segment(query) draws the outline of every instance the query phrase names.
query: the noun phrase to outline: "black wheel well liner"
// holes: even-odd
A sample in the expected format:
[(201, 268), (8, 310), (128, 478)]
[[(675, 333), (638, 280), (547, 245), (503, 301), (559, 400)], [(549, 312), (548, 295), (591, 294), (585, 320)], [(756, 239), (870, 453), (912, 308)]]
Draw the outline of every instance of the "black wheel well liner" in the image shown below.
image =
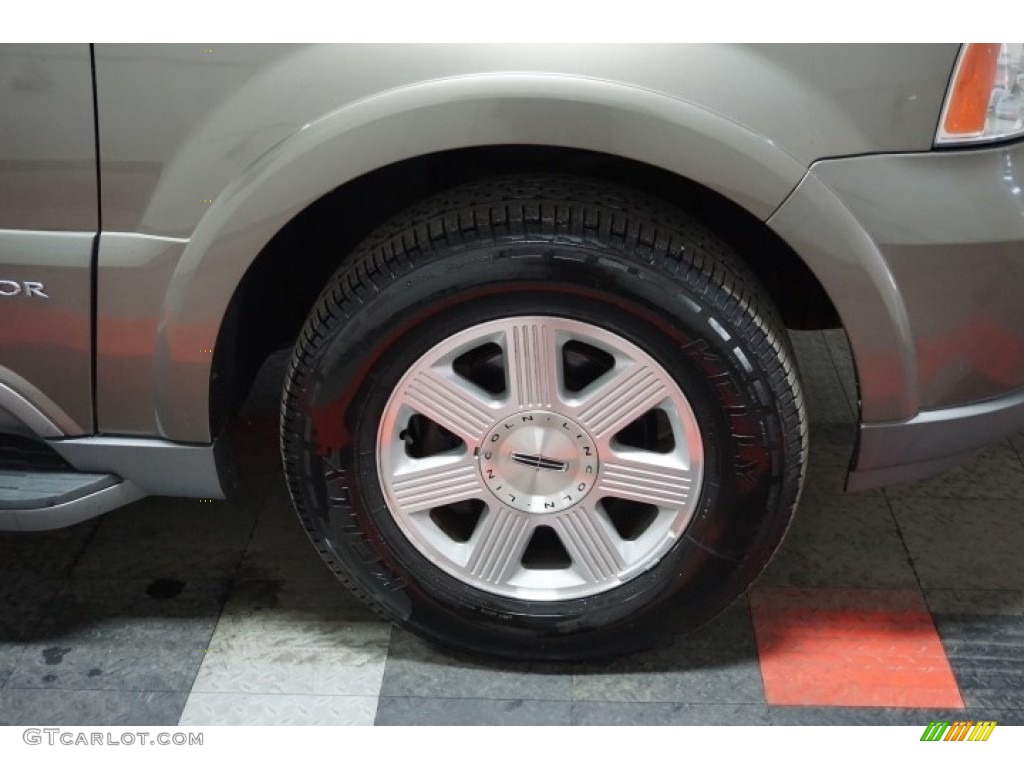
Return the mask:
[(516, 173), (568, 173), (616, 182), (645, 191), (693, 213), (730, 243), (762, 282), (788, 328), (805, 330), (842, 327), (837, 313), (824, 288), (798, 255), (759, 219), (714, 191), (663, 169), (619, 156), (562, 147), (523, 145), (506, 145), (464, 148), (420, 156), (382, 167), (348, 182), (325, 195), (294, 217), (259, 253), (236, 288), (219, 331), (213, 361), (209, 402), (211, 435), (217, 436), (245, 399), (263, 361), (274, 351), (292, 345), (324, 284), (361, 240), (392, 216), (425, 197), (455, 185), (487, 177)]

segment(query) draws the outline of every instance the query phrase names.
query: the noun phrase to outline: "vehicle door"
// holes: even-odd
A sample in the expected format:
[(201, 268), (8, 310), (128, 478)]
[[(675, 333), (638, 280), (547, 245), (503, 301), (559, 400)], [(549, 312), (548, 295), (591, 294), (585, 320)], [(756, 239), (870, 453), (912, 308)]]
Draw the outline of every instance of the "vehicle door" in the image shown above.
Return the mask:
[(47, 437), (84, 434), (93, 432), (92, 380), (93, 246), (99, 227), (93, 87), (90, 45), (61, 45), (0, 45), (0, 433)]

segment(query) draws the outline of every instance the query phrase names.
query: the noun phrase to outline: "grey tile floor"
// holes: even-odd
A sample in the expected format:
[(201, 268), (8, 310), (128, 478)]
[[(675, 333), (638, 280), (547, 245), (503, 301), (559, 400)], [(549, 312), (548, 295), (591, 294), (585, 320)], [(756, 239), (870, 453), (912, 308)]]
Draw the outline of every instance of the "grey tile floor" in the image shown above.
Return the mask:
[[(664, 649), (603, 664), (557, 665), (502, 663), (449, 654), (380, 621), (348, 595), (320, 563), (295, 520), (278, 472), (275, 437), (276, 398), (282, 358), (266, 367), (243, 416), (247, 446), (242, 496), (232, 504), (152, 498), (67, 530), (35, 534), (0, 534), (0, 724), (66, 725), (503, 723), (508, 724), (665, 724), (920, 723), (941, 712), (902, 709), (768, 706), (746, 599), (694, 636), (675, 638)], [(852, 448), (855, 399), (852, 366), (842, 333), (798, 333), (795, 339), (813, 425), (810, 477), (795, 524), (762, 584), (807, 587), (915, 588), (924, 591), (968, 709), (951, 714), (1024, 723), (1024, 460), (1024, 434), (996, 444), (963, 466), (928, 481), (855, 496), (841, 495), (844, 472)]]

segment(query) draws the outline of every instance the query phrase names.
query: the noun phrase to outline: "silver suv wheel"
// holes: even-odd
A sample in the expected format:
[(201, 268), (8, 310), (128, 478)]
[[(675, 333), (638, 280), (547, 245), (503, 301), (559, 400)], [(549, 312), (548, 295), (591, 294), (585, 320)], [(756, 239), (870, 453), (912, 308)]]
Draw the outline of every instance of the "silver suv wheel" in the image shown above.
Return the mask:
[(381, 488), (395, 522), (416, 549), (455, 579), (487, 592), (521, 599), (550, 601), (584, 597), (609, 590), (652, 567), (671, 548), (692, 517), (701, 488), (703, 455), (700, 431), (686, 395), (662, 366), (633, 343), (595, 325), (558, 317), (523, 316), (482, 323), (451, 336), (424, 353), (399, 381), (383, 411), (376, 448)]
[(755, 278), (721, 237), (684, 212), (624, 186), (572, 176), (516, 176), (483, 180), (448, 190), (395, 217), (353, 251), (322, 293), (296, 345), (282, 404), (282, 450), (289, 488), (304, 527), (329, 567), (359, 597), (400, 626), (453, 648), (517, 659), (596, 659), (644, 648), (712, 618), (746, 589), (778, 546), (798, 499), (806, 451), (806, 421), (795, 365), (779, 318)]

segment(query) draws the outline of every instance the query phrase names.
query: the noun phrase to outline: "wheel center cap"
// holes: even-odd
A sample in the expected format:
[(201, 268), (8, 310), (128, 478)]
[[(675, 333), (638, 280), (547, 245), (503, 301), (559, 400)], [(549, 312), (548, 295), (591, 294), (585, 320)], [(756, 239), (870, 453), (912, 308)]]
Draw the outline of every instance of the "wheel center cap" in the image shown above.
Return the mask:
[(598, 476), (599, 459), (594, 441), (580, 425), (566, 417), (549, 411), (531, 411), (514, 415), (496, 424), (487, 434), (479, 455), (479, 467), (484, 483), (502, 504), (522, 511), (542, 514), (560, 511), (580, 502), (591, 490)]

